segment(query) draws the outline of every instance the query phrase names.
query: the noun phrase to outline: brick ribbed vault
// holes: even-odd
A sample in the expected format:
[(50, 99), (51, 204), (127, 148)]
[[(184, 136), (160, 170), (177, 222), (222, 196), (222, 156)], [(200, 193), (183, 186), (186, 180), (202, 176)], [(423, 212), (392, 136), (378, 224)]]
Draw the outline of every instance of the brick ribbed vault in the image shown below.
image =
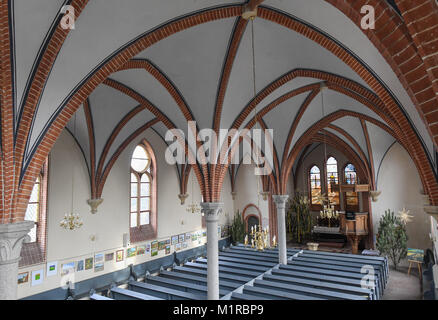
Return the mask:
[[(206, 10), (178, 18), (136, 39), (110, 58), (92, 73), (68, 98), (66, 103), (54, 116), (54, 121), (46, 129), (39, 144), (31, 152), (32, 157), (28, 162), (23, 163), (25, 148), (35, 110), (54, 60), (68, 32), (59, 27), (54, 32), (43, 52), (32, 81), (20, 116), (14, 150), (10, 143), (6, 130), (12, 127), (13, 102), (8, 99), (9, 81), (8, 75), (2, 76), (2, 175), (14, 184), (6, 186), (3, 179), (3, 207), (1, 213), (1, 222), (15, 222), (23, 219), (29, 196), (37, 174), (57, 138), (73, 114), (97, 86), (101, 83), (112, 73), (117, 71), (136, 55), (153, 44), (179, 31), (210, 21), (239, 16), (242, 12), (243, 5), (231, 5)], [(365, 81), (376, 94), (370, 101), (378, 100), (385, 114), (385, 120), (390, 128), (396, 133), (398, 139), (406, 148), (416, 164), (423, 182), (424, 188), (429, 195), (433, 204), (438, 204), (438, 187), (435, 175), (424, 147), (399, 106), (388, 91), (363, 64), (335, 41), (319, 31), (286, 14), (267, 7), (258, 7), (258, 17), (281, 25), (297, 32), (311, 39), (331, 52), (348, 65)], [(419, 111), (424, 112), (426, 123), (428, 113), (435, 108), (436, 102), (429, 99), (432, 90), (418, 72), (426, 70), (422, 62), (417, 59), (408, 38), (408, 33), (402, 23), (391, 29), (400, 33), (400, 37), (391, 34), (382, 38), (370, 31), (368, 35), (380, 50), (385, 58), (394, 57), (392, 61), (400, 58), (397, 74), (405, 85)], [(202, 166), (198, 179), (203, 181), (201, 188), (205, 201), (217, 201), (220, 197), (220, 189), (226, 169), (219, 167), (213, 172), (206, 166)], [(389, 15), (393, 21), (397, 21), (381, 1), (340, 1), (328, 0), (346, 13), (356, 23), (360, 3), (376, 4), (376, 11), (379, 17), (376, 23), (383, 23), (385, 15)], [(74, 1), (70, 2), (75, 8), (78, 17), (88, 1)], [(3, 1), (1, 22), (7, 30), (6, 21), (9, 14), (7, 5)], [(6, 36), (2, 36), (2, 57), (8, 57), (9, 44)], [(284, 193), (283, 183), (289, 170), (282, 171), (280, 192)], [(427, 44), (419, 37), (414, 40), (424, 48)], [(2, 58), (2, 73), (10, 68)], [(435, 126), (429, 126), (430, 133), (434, 136)], [(427, 77), (435, 71), (429, 67)], [(268, 88), (266, 94), (271, 93), (275, 88)], [(405, 16), (408, 20), (409, 11), (406, 7)], [(402, 62), (406, 62), (406, 70), (402, 67)], [(251, 108), (242, 116), (247, 117)], [(414, 27), (422, 21), (414, 21)], [(398, 49), (395, 53), (389, 49), (394, 48)], [(261, 1), (253, 1), (256, 6)], [(428, 60), (429, 65), (435, 60)], [(438, 124), (435, 131), (438, 135)], [(383, 28), (376, 29), (379, 33)], [(289, 160), (285, 167), (289, 166)]]

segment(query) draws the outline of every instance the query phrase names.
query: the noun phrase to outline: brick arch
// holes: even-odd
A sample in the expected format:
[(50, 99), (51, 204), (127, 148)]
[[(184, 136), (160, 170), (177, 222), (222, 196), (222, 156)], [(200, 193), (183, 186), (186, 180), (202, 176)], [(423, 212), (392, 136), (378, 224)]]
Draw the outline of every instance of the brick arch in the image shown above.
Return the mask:
[[(433, 71), (437, 60), (437, 51), (431, 46), (424, 45), (421, 41), (421, 30), (428, 30), (432, 27), (437, 28), (438, 12), (432, 1), (426, 0), (416, 0), (410, 1), (396, 0), (397, 5), (401, 12), (403, 19), (384, 1), (369, 1), (365, 0), (349, 1), (325, 0), (343, 13), (360, 28), (362, 16), (359, 11), (364, 4), (370, 4), (374, 6), (376, 14), (375, 29), (363, 31), (394, 71), (416, 107), (428, 130), (436, 146), (438, 146), (438, 125), (434, 124), (438, 119), (438, 113), (436, 109), (438, 86), (436, 80), (438, 73)], [(431, 18), (423, 19), (427, 13)]]
[[(24, 166), (21, 177), (21, 182), (17, 198), (19, 202), (17, 207), (23, 216), (25, 208), (31, 190), (31, 186), (37, 171), (53, 145), (56, 139), (73, 114), (84, 100), (104, 79), (117, 70), (134, 56), (156, 42), (186, 28), (206, 22), (240, 15), (242, 11), (242, 5), (232, 5), (210, 9), (177, 19), (136, 39), (110, 58), (91, 75), (67, 98), (65, 106), (57, 111), (55, 120), (44, 132), (43, 138), (32, 152), (33, 158)], [(258, 11), (259, 17), (277, 23), (302, 34), (316, 42), (333, 53), (348, 65), (367, 82), (370, 87), (377, 93), (395, 119), (399, 119), (400, 125), (406, 133), (406, 139), (412, 150), (411, 154), (421, 165), (420, 175), (425, 177), (427, 191), (433, 203), (438, 202), (438, 186), (435, 178), (435, 174), (430, 165), (429, 160), (421, 143), (401, 110), (390, 94), (369, 71), (348, 52), (336, 42), (328, 38), (323, 34), (294, 19), (288, 15), (266, 7), (260, 7)], [(214, 201), (220, 199), (220, 189), (216, 190), (217, 180), (223, 180), (224, 173), (220, 173), (213, 182), (208, 179), (209, 175), (204, 177), (205, 187), (203, 191), (205, 201)]]
[[(245, 227), (245, 231), (249, 230), (248, 229), (248, 221), (249, 217), (253, 216), (257, 218), (259, 220), (259, 224), (262, 224), (262, 217), (260, 209), (255, 204), (251, 203), (247, 205), (246, 205), (242, 212), (242, 216), (244, 223)], [(258, 214), (257, 215), (253, 214), (245, 214), (246, 212), (249, 208), (254, 208), (256, 209)]]
[[(302, 135), (294, 146), (291, 152), (289, 153), (288, 158), (286, 165), (282, 170), (282, 174), (281, 183), (282, 190), (286, 190), (287, 178), (292, 168), (292, 166), (301, 149), (306, 145), (309, 139), (313, 136), (320, 130), (328, 126), (332, 122), (338, 119), (346, 116), (350, 116), (357, 117), (361, 119), (368, 120), (366, 116), (358, 113), (346, 110), (340, 110), (335, 112), (328, 115), (316, 123), (311, 127)], [(423, 175), (422, 179), (423, 187), (426, 183), (425, 178)], [(414, 161), (416, 165), (418, 170), (418, 164)]]
[[(385, 113), (383, 104), (372, 92), (355, 82), (340, 76), (318, 70), (298, 69), (294, 69), (271, 83), (264, 89), (250, 102), (236, 119), (233, 125), (234, 127), (244, 122), (246, 115), (250, 116), (253, 109), (267, 96), (272, 92), (288, 82), (298, 77), (307, 77), (319, 79), (324, 81), (327, 88), (348, 96), (366, 106), (388, 123), (391, 127), (395, 129), (398, 135), (389, 127), (376, 119), (363, 115), (361, 117), (385, 130), (397, 140), (399, 135), (403, 138), (400, 128), (391, 117)], [(274, 109), (282, 103), (300, 94), (311, 91), (302, 105), (291, 127), (286, 144), (285, 150), (289, 150), (293, 135), (300, 119), (309, 105), (320, 91), (321, 83), (317, 83), (304, 86), (293, 90), (281, 96), (273, 101), (258, 112), (257, 116), (261, 118)], [(254, 116), (245, 127), (251, 129), (255, 123)], [(281, 165), (283, 168), (287, 160), (287, 152), (284, 152), (283, 159)], [(275, 186), (282, 186), (279, 180)]]

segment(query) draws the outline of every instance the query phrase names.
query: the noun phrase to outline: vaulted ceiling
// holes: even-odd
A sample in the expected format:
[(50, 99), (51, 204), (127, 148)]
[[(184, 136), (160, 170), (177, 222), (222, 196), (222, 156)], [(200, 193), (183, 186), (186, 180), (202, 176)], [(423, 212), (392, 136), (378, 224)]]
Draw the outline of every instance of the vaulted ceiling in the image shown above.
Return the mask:
[[(251, 23), (237, 15), (195, 25), (165, 37), (137, 54), (95, 88), (67, 125), (70, 132), (74, 134), (84, 153), (91, 175), (100, 167), (104, 168), (125, 142), (141, 131), (151, 127), (163, 138), (168, 127), (181, 128), (187, 135), (187, 120), (196, 120), (198, 128), (244, 128), (253, 118), (253, 81), (251, 37)], [(292, 153), (295, 146), (325, 117), (331, 114), (339, 115), (317, 130), (324, 129), (345, 141), (357, 154), (366, 156), (364, 160), (377, 166), (395, 139), (378, 94), (367, 77), (358, 73), (348, 64), (312, 38), (309, 31), (300, 32), (272, 19), (257, 17), (253, 23), (254, 30), (256, 89), (260, 98), (255, 107), (262, 125), (274, 130), (273, 139), (279, 167), (286, 165), (283, 161)], [(70, 31), (57, 56), (40, 98), (27, 143), (26, 155), (29, 159), (49, 127), (72, 95), (104, 64), (141, 37), (186, 16), (217, 8), (240, 6), (245, 2), (233, 0), (90, 0), (75, 23), (75, 29)], [(369, 73), (397, 104), (416, 135), (429, 160), (435, 167), (434, 144), (423, 120), (395, 72), (362, 30), (336, 7), (324, 0), (264, 0), (259, 8), (267, 17), (270, 12), (278, 14), (322, 35), (343, 49)], [(16, 118), (19, 119), (29, 88), (29, 80), (39, 59), (45, 42), (51, 35), (62, 6), (71, 1), (55, 0), (15, 0), (14, 6), (15, 69), (16, 85)], [(320, 91), (321, 82), (327, 82), (328, 90)]]

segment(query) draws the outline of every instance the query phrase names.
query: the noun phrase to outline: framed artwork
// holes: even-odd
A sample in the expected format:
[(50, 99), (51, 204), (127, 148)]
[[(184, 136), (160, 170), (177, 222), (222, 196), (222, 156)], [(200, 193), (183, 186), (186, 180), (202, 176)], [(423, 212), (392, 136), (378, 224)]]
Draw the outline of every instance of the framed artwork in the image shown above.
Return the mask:
[(89, 270), (93, 268), (93, 259), (92, 257), (90, 258), (85, 259), (85, 270)]
[(102, 253), (95, 255), (95, 260), (94, 271), (96, 272), (103, 271), (104, 269), (104, 254)]
[(171, 244), (174, 245), (177, 243), (178, 243), (178, 236), (172, 236), (171, 239)]
[(153, 241), (151, 244), (151, 256), (157, 256), (158, 254), (158, 243), (157, 241)]
[(170, 239), (166, 239), (165, 242), (166, 245), (170, 245), (171, 244), (171, 240)]
[(188, 247), (188, 243), (187, 242), (183, 242), (182, 244), (182, 248), (184, 249)]
[(221, 226), (218, 226), (218, 236), (221, 236)]
[(184, 242), (185, 236), (185, 234), (180, 234), (179, 237), (179, 241), (177, 241), (181, 243)]
[(146, 250), (146, 248), (143, 244), (143, 246), (138, 246), (137, 249), (137, 255), (144, 255)]
[(32, 271), (32, 286), (41, 285), (44, 279), (44, 273), (43, 275), (44, 270), (43, 269), (39, 269), (41, 270)]
[(187, 241), (191, 241), (191, 234), (190, 233), (186, 233), (185, 236), (185, 240)]
[(192, 242), (193, 241), (196, 241), (197, 239), (197, 233), (193, 233), (191, 237)]
[(124, 260), (124, 250), (120, 250), (116, 251), (116, 262), (120, 262)]
[(168, 244), (167, 246), (166, 244), (165, 250), (165, 254), (170, 254), (171, 248), (170, 244)]
[(176, 245), (175, 243), (175, 251), (177, 251), (181, 250), (181, 243), (177, 243)]
[(57, 265), (58, 267), (58, 262), (49, 262), (51, 263), (47, 263), (47, 268), (46, 273), (47, 277), (48, 277), (52, 276), (57, 275), (57, 270), (58, 272)]
[(149, 242), (146, 246), (146, 253), (150, 253), (151, 249), (151, 245)]
[(424, 250), (418, 249), (408, 248), (407, 253), (407, 257), (408, 261), (418, 262), (422, 263), (424, 258)]
[(107, 253), (109, 254), (105, 254), (105, 262), (112, 261), (114, 260), (114, 253)]
[(165, 249), (165, 241), (159, 241), (158, 244), (158, 250), (160, 251)]
[(77, 267), (76, 269), (79, 273), (79, 271), (83, 271), (84, 269), (84, 260), (79, 260), (76, 265)]
[(63, 276), (74, 273), (75, 269), (75, 262), (70, 262), (61, 265), (61, 276)]
[(202, 237), (206, 237), (207, 236), (206, 231), (203, 231), (202, 233)]
[(127, 251), (127, 258), (133, 257), (136, 256), (137, 252), (137, 248), (135, 247), (131, 247), (133, 248), (128, 248)]
[(23, 284), (28, 282), (29, 280), (29, 272), (22, 272), (24, 273), (19, 273), (18, 276), (18, 284)]

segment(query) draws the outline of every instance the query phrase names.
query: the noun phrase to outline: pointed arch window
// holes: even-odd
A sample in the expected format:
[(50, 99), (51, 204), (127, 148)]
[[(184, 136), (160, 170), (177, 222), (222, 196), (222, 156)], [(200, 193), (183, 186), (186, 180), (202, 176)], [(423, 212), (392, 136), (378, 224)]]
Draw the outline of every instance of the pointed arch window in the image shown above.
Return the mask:
[[(359, 203), (358, 198), (358, 194), (355, 192), (346, 192), (345, 195), (345, 205), (346, 211), (357, 211)], [(350, 163), (345, 166), (344, 173), (344, 179), (346, 184), (353, 184), (351, 185), (358, 183), (357, 178), (357, 174), (355, 166)]]
[(321, 193), (321, 175), (319, 167), (315, 165), (316, 166), (312, 166), (309, 172), (309, 179), (310, 181), (309, 186), (310, 184), (311, 204), (314, 205), (321, 205), (320, 199)]
[(329, 157), (326, 164), (327, 180), (327, 195), (331, 204), (334, 205), (339, 205), (339, 191), (334, 190), (334, 184), (338, 184), (339, 182), (338, 169), (337, 164), (337, 160), (333, 157)]
[(21, 252), (21, 259), (19, 263), (19, 267), (37, 264), (45, 261), (46, 257), (47, 227), (47, 199), (48, 177), (48, 159), (46, 159), (40, 172), (35, 181), (28, 203), (25, 214), (25, 220), (32, 221), (35, 223), (33, 228), (29, 232), (30, 241), (23, 244)]
[(156, 166), (151, 147), (145, 140), (134, 148), (134, 151), (131, 160), (130, 185), (130, 220), (131, 242), (136, 242), (154, 238), (156, 235)]

